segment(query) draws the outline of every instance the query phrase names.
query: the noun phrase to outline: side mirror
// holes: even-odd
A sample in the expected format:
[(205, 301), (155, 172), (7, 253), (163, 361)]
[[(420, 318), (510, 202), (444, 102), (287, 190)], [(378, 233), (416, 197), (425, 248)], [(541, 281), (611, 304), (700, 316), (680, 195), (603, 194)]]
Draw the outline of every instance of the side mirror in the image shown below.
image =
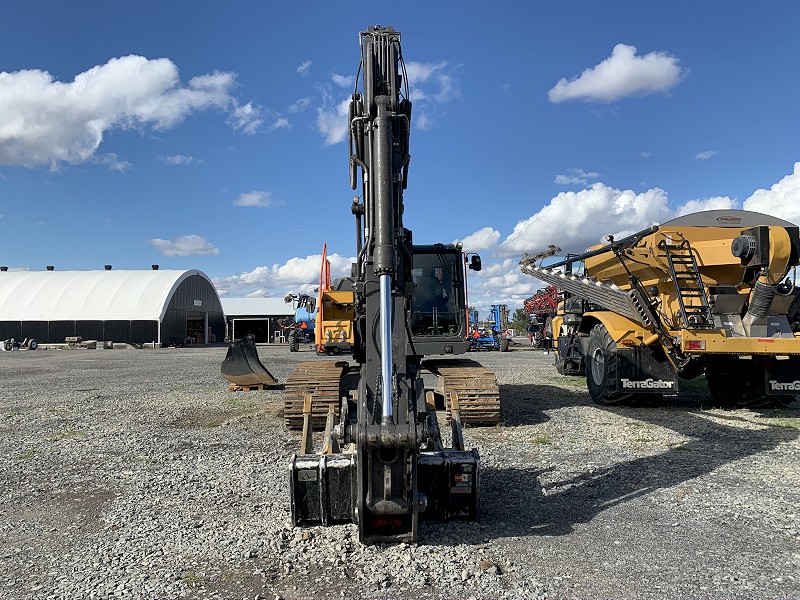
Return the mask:
[(481, 260), (480, 256), (475, 254), (470, 259), (469, 269), (476, 271), (476, 272), (481, 270), (482, 266)]

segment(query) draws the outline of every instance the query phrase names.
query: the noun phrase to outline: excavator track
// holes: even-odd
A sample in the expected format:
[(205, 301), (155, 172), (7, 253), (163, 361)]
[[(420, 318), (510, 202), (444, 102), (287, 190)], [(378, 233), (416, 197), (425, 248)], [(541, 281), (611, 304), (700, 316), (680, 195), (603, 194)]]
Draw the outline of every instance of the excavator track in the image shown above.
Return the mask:
[(334, 407), (336, 414), (338, 415), (341, 398), (340, 391), (341, 381), (348, 369), (349, 364), (345, 361), (310, 361), (300, 363), (286, 381), (284, 389), (284, 422), (288, 429), (303, 429), (303, 412), (304, 400), (306, 393), (312, 393), (312, 423), (315, 428), (324, 427), (330, 406)]
[(477, 426), (490, 426), (500, 423), (500, 400), (499, 387), (495, 373), (471, 359), (444, 359), (423, 361), (423, 366), (438, 379), (438, 391), (444, 396), (448, 419), (450, 415), (450, 402), (451, 392), (456, 392), (459, 398), (461, 423)]

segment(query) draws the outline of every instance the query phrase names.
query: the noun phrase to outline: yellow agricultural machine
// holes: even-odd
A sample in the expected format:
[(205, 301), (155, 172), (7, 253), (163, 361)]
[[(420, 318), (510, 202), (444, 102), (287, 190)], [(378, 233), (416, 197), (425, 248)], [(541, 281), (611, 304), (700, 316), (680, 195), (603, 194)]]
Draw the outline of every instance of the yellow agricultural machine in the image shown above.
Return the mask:
[(608, 236), (608, 243), (545, 267), (527, 255), (519, 262), (523, 272), (563, 289), (566, 296), (552, 322), (557, 339), (556, 367), (563, 374), (586, 375), (588, 391), (595, 402), (606, 405), (621, 403), (641, 394), (677, 395), (680, 379), (691, 379), (705, 373), (712, 396), (720, 404), (738, 406), (785, 405), (800, 396), (800, 342), (797, 325), (798, 295), (793, 272), (800, 261), (800, 238), (797, 225), (768, 215), (742, 210), (711, 210), (685, 215), (617, 241)]
[(315, 325), (315, 341), (317, 352), (321, 354), (352, 353), (353, 344), (354, 296), (352, 289), (352, 280), (346, 279), (332, 283), (330, 272), (330, 262), (327, 258), (326, 245), (323, 245), (322, 266), (321, 266)]

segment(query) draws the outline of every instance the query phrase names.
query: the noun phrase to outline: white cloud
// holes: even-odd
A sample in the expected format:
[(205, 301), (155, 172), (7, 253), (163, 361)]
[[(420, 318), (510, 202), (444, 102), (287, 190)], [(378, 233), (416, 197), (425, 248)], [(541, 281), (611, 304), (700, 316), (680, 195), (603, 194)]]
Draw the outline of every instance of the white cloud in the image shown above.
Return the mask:
[(308, 76), (310, 73), (310, 68), (312, 64), (312, 60), (307, 60), (297, 67), (297, 73), (304, 77)]
[(267, 131), (273, 131), (279, 129), (291, 129), (291, 125), (287, 119), (283, 117), (279, 117), (269, 128), (268, 126)]
[(687, 214), (708, 210), (732, 209), (737, 208), (736, 201), (726, 196), (718, 196), (704, 199), (700, 199), (690, 200), (680, 205), (676, 210), (671, 213), (671, 218)]
[(203, 161), (201, 159), (197, 159), (192, 156), (178, 154), (176, 155), (164, 156), (158, 158), (163, 162), (168, 165), (173, 166), (186, 166), (194, 164), (203, 164)]
[(497, 262), (492, 262), (484, 259), (483, 268), (480, 272), (468, 271), (468, 279), (469, 305), (478, 309), (480, 313), (486, 314), (491, 304), (506, 304), (511, 311), (521, 307), (526, 299), (535, 293), (543, 285), (538, 280), (521, 272), (518, 263), (518, 258), (508, 258)]
[(427, 112), (423, 109), (417, 109), (414, 114), (412, 118), (414, 123), (414, 127), (419, 130), (426, 130), (431, 129), (434, 123)]
[(347, 137), (347, 122), (348, 110), (350, 98), (349, 97), (332, 106), (327, 105), (317, 109), (317, 117), (316, 122), (318, 130), (325, 138), (325, 145), (332, 145), (344, 141)]
[(312, 101), (312, 97), (305, 97), (299, 99), (288, 107), (288, 112), (293, 114), (302, 112), (307, 109), (310, 105)]
[(487, 226), (467, 236), (461, 240), (465, 252), (479, 252), (493, 247), (497, 242), (501, 235), (499, 231)]
[(132, 55), (113, 59), (79, 74), (70, 82), (59, 82), (49, 72), (38, 70), (24, 70), (13, 72), (0, 72), (0, 164), (28, 166), (48, 164), (55, 170), (60, 162), (76, 164), (87, 161), (95, 154), (105, 135), (113, 129), (146, 129), (165, 130), (176, 126), (193, 113), (213, 108), (230, 112), (232, 125), (243, 132), (252, 132), (258, 111), (252, 104), (241, 106), (231, 94), (236, 74), (216, 72), (192, 78), (186, 85), (181, 83), (176, 65), (166, 58), (150, 60), (144, 57)]
[(718, 151), (709, 150), (707, 151), (700, 152), (695, 155), (695, 158), (702, 160), (707, 160), (719, 153), (718, 152)]
[(537, 213), (516, 225), (513, 231), (502, 243), (499, 248), (504, 255), (520, 255), (525, 252), (531, 253), (543, 250), (550, 244), (558, 245), (566, 252), (580, 252), (589, 246), (600, 242), (606, 233), (618, 236), (633, 233), (648, 226), (661, 221), (660, 216), (668, 213), (667, 204), (668, 200), (666, 192), (657, 188), (638, 194), (631, 190), (618, 190), (599, 182), (586, 189), (576, 192), (561, 192)]
[(255, 134), (263, 123), (262, 112), (260, 108), (255, 106), (251, 103), (235, 107), (232, 111), (228, 121), (234, 129), (250, 135)]
[[(269, 266), (260, 266), (250, 271), (231, 276), (214, 279), (214, 283), (218, 290), (228, 296), (236, 296), (240, 295), (262, 297), (280, 297), (289, 292), (296, 293), (311, 293), (319, 284), (319, 277), (322, 255), (318, 254), (301, 258), (297, 257), (289, 259), (286, 263)], [(331, 278), (349, 276), (351, 263), (355, 261), (355, 257), (344, 257), (337, 254), (329, 254), (327, 257), (331, 264)]]
[(658, 92), (667, 92), (676, 85), (687, 72), (681, 69), (677, 58), (664, 52), (652, 52), (643, 56), (636, 56), (636, 47), (624, 44), (616, 44), (611, 55), (596, 66), (584, 70), (582, 74), (569, 80), (562, 78), (548, 93), (549, 102), (555, 103), (572, 100), (611, 102), (633, 95), (646, 95)]
[(406, 71), (408, 78), (410, 101), (429, 107), (433, 104), (439, 104), (451, 101), (460, 95), (455, 79), (451, 72), (447, 70), (449, 64), (445, 61), (434, 63), (406, 62)]
[(167, 240), (156, 238), (149, 240), (151, 244), (166, 256), (172, 257), (177, 256), (212, 255), (219, 254), (219, 249), (202, 237), (198, 235), (193, 234), (176, 237), (174, 240)]
[(429, 81), (434, 80), (442, 74), (447, 66), (447, 61), (442, 61), (435, 63), (424, 63), (412, 61), (405, 63), (409, 86), (416, 86)]
[(640, 154), (640, 156), (644, 158), (648, 158), (652, 156), (652, 152), (648, 151), (642, 151)]
[(744, 209), (773, 215), (800, 225), (800, 162), (796, 162), (794, 166), (793, 172), (783, 178), (769, 189), (758, 189), (742, 203)]
[(334, 73), (331, 75), (331, 79), (337, 86), (345, 88), (353, 88), (355, 81), (355, 76), (347, 76)]
[(101, 155), (95, 155), (90, 159), (93, 164), (97, 164), (106, 165), (109, 170), (120, 172), (123, 172), (132, 167), (132, 163), (121, 159), (116, 153), (108, 153)]
[(283, 200), (276, 200), (272, 198), (272, 192), (258, 191), (253, 191), (248, 193), (242, 193), (233, 203), (234, 206), (245, 207), (265, 207), (281, 206), (285, 204)]
[(566, 185), (575, 184), (584, 185), (588, 184), (590, 180), (597, 179), (600, 174), (596, 172), (586, 172), (579, 168), (569, 168), (570, 175), (557, 175), (554, 180), (555, 183), (561, 185)]

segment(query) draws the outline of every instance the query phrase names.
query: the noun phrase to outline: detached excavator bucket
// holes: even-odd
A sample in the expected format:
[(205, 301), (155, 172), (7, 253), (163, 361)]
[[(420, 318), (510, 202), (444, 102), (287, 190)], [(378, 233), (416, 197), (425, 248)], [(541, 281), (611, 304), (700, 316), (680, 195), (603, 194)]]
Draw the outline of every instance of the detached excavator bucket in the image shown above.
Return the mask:
[(259, 359), (254, 336), (250, 334), (232, 343), (221, 366), (221, 374), (226, 380), (235, 385), (244, 386), (269, 385), (278, 383), (277, 379), (266, 369)]

